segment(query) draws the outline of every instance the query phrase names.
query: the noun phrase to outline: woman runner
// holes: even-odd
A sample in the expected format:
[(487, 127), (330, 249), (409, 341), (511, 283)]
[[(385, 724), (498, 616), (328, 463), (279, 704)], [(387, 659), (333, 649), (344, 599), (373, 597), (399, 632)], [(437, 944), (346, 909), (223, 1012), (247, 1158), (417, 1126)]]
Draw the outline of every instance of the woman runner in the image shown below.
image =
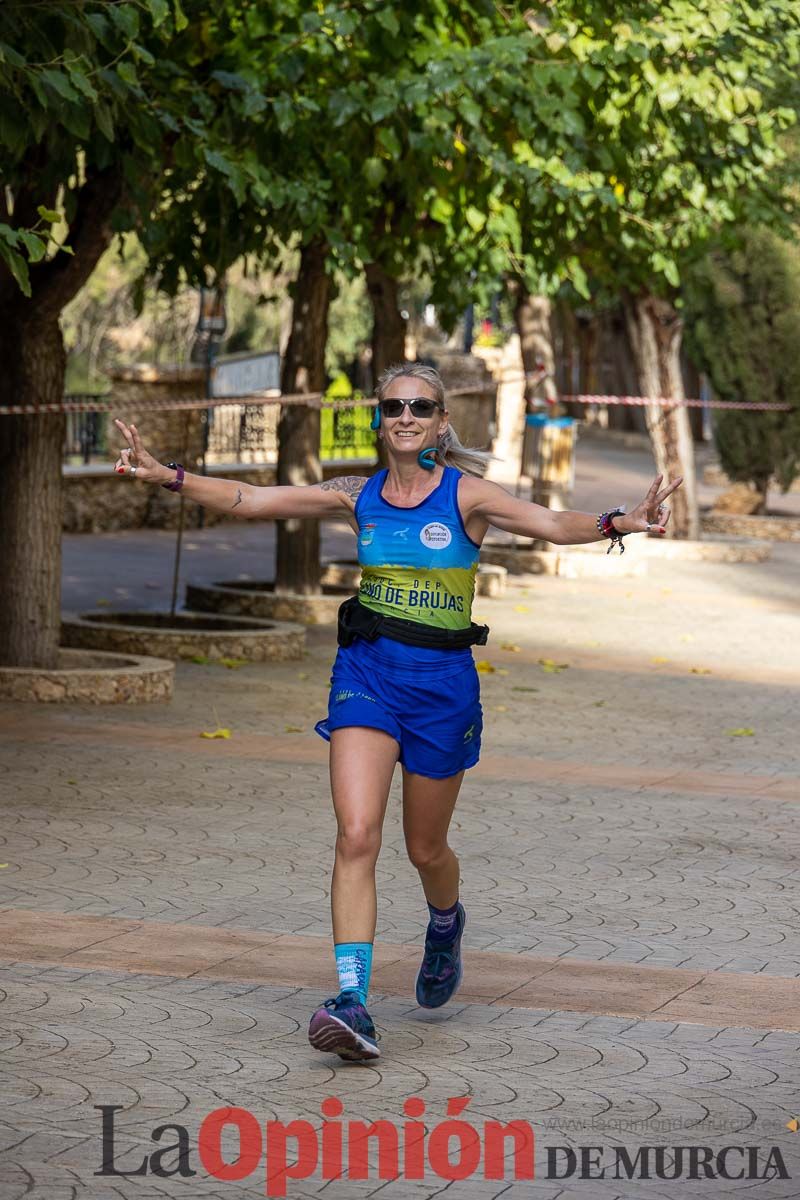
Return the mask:
[(379, 1057), (375, 1028), (367, 1009), (377, 906), (375, 872), (392, 775), (399, 761), (403, 777), (403, 827), (408, 855), (419, 874), (430, 914), (416, 986), (417, 1004), (436, 1009), (451, 999), (462, 980), (461, 941), (467, 915), (459, 899), (459, 862), (446, 840), (464, 771), (478, 762), (482, 725), (478, 678), (470, 646), (486, 641), (487, 630), (471, 623), (471, 609), (480, 545), (489, 527), (561, 545), (581, 544), (609, 538), (623, 550), (621, 538), (636, 531), (664, 534), (670, 513), (664, 502), (681, 480), (662, 488), (657, 476), (643, 501), (627, 515), (621, 507), (599, 515), (550, 509), (510, 496), (503, 488), (482, 478), (489, 455), (462, 447), (448, 419), (443, 384), (435, 369), (407, 362), (386, 371), (379, 380), (374, 426), (383, 442), (388, 467), (371, 477), (344, 477), (309, 486), (260, 486), (189, 474), (178, 464), (161, 465), (146, 451), (136, 427), (115, 421), (127, 444), (115, 465), (116, 472), (177, 491), (212, 509), (254, 519), (346, 517), (356, 533), (362, 574), (359, 595), (342, 607), (327, 719), (315, 727), (330, 743), (330, 776), (337, 831), (331, 897), (338, 993), (312, 1015), (309, 1030), (310, 1045), (346, 1059), (367, 1060)]

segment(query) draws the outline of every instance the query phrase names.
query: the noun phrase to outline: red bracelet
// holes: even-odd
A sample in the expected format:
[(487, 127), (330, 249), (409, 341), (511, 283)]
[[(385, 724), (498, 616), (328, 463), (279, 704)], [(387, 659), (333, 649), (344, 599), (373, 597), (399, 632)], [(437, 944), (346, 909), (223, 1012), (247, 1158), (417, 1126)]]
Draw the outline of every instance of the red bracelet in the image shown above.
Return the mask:
[(611, 544), (608, 549), (607, 554), (611, 552), (615, 545), (619, 546), (620, 553), (624, 553), (624, 546), (621, 539), (627, 535), (616, 530), (613, 524), (613, 518), (618, 515), (624, 515), (624, 508), (619, 507), (598, 516), (596, 524), (599, 532), (605, 537), (611, 539)]

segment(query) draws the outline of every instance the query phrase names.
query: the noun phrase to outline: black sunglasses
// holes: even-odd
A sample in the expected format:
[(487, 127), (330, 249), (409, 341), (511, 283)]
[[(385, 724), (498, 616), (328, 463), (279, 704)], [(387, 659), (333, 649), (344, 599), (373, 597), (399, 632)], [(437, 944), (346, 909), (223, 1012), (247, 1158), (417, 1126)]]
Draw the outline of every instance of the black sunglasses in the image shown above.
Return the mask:
[(413, 417), (425, 419), (431, 418), (437, 410), (444, 411), (443, 406), (437, 402), (425, 397), (418, 397), (408, 400), (397, 398), (388, 398), (380, 401), (379, 407), (383, 416), (389, 418), (395, 418), (400, 416), (407, 404)]

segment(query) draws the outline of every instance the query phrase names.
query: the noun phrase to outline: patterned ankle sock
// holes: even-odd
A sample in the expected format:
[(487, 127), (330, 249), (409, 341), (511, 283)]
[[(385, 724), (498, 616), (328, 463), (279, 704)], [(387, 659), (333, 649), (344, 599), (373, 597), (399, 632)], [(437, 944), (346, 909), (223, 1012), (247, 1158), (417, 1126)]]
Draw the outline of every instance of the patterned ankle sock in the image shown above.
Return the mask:
[(357, 992), (362, 1004), (366, 1005), (372, 966), (373, 950), (373, 943), (356, 942), (335, 944), (334, 948), (340, 991), (350, 990)]
[(458, 900), (452, 906), (444, 910), (439, 909), (428, 903), (430, 918), (428, 929), (428, 935), (432, 940), (441, 941), (450, 941), (456, 936), (457, 928)]

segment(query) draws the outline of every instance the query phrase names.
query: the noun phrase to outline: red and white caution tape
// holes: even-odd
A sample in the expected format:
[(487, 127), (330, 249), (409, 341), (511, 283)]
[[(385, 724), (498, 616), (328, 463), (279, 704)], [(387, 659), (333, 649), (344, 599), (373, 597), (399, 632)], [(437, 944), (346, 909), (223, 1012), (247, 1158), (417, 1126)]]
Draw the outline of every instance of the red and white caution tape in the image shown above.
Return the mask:
[(772, 404), (753, 402), (730, 402), (718, 400), (655, 398), (632, 396), (612, 396), (596, 394), (581, 394), (579, 395), (560, 395), (559, 400), (565, 402), (599, 405), (659, 406), (667, 408), (686, 407), (723, 409), (749, 411), (791, 411), (793, 406), (786, 404)]
[[(219, 398), (198, 397), (184, 399), (147, 397), (145, 384), (139, 399), (122, 403), (112, 397), (86, 397), (80, 400), (66, 399), (59, 404), (41, 404), (0, 406), (0, 415), (34, 415), (39, 413), (128, 412), (132, 409), (143, 412), (160, 411), (200, 410), (234, 404), (261, 406), (276, 404), (284, 406), (299, 405), (337, 410), (374, 406), (375, 398), (327, 400), (322, 393), (307, 393), (280, 395), (263, 393)], [(566, 395), (559, 396), (559, 401), (589, 405), (656, 406), (666, 408), (686, 407), (754, 411), (788, 412), (792, 410), (792, 405), (751, 402), (732, 402), (716, 400), (656, 398), (594, 394)], [(479, 386), (448, 391), (448, 396), (473, 395), (480, 391)]]

